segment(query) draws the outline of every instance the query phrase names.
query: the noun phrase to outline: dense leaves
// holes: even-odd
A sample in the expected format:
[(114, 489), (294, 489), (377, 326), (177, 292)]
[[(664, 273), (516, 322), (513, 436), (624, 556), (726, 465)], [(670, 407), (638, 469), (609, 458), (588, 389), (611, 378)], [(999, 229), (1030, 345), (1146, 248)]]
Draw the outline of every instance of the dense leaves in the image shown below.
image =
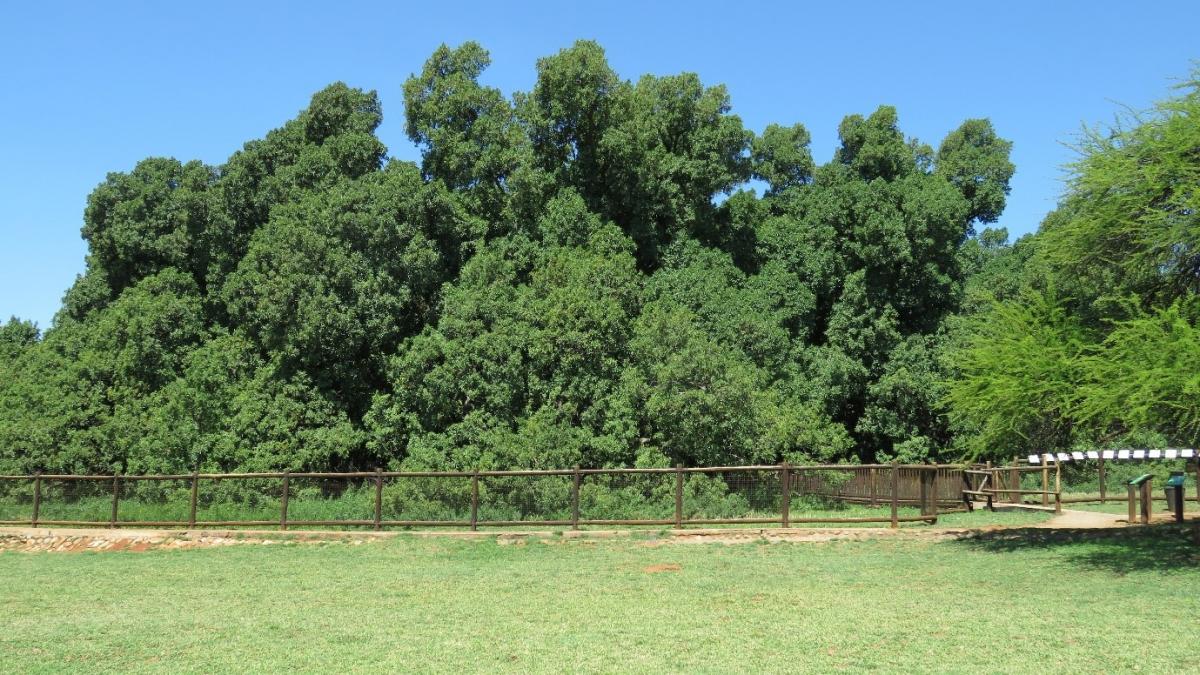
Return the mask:
[[(1107, 130), (1085, 130), (1078, 147), (1080, 153), (1059, 208), (1047, 217), (1038, 233), (1011, 246), (980, 246), (972, 252), (979, 272), (972, 280), (970, 315), (956, 324), (952, 362), (957, 372), (946, 396), (964, 447), (976, 455), (1005, 457), (1018, 452), (1118, 444), (1151, 437), (1172, 445), (1193, 446), (1200, 441), (1200, 337), (1197, 293), (1200, 289), (1200, 218), (1200, 83), (1193, 77), (1179, 96)], [(975, 130), (969, 144), (977, 148), (996, 143)], [(986, 205), (986, 188), (972, 198)], [(971, 156), (955, 141), (957, 157)], [(987, 187), (988, 168), (976, 186)]]
[[(476, 43), (441, 48), (404, 84), (406, 132), (421, 151), (421, 165), (389, 159), (374, 132), (383, 117), (376, 94), (337, 83), (319, 92), (295, 119), (244, 146), (219, 167), (155, 157), (107, 178), (89, 198), (82, 231), (90, 246), (86, 266), (49, 331), (14, 320), (0, 329), (0, 470), (139, 471), (348, 469), (381, 466), (435, 469), (703, 464), (791, 461), (929, 460), (944, 456), (953, 442), (944, 403), (945, 350), (958, 310), (985, 304), (966, 284), (970, 274), (1010, 276), (999, 260), (1017, 260), (991, 230), (974, 239), (974, 228), (1000, 215), (1013, 169), (1007, 144), (985, 120), (968, 120), (934, 150), (902, 133), (893, 108), (845, 118), (834, 158), (818, 166), (804, 125), (770, 125), (756, 137), (734, 113), (728, 91), (691, 73), (621, 79), (596, 43), (581, 42), (538, 61), (533, 89), (509, 96), (480, 82), (491, 57)], [(762, 197), (748, 188), (754, 178), (768, 185)]]

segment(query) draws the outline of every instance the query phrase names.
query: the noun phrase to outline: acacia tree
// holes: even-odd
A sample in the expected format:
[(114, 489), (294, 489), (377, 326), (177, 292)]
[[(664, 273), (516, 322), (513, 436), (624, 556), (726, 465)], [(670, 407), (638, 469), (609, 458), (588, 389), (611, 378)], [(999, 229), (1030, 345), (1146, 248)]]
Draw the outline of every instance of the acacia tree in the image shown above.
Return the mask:
[(1200, 428), (1195, 413), (1200, 403), (1200, 381), (1195, 377), (1198, 274), (1200, 257), (1197, 253), (1200, 159), (1200, 89), (1194, 76), (1180, 96), (1157, 105), (1153, 111), (1110, 130), (1086, 130), (1079, 147), (1081, 153), (1058, 209), (1047, 217), (1037, 234), (1006, 255), (993, 257), (980, 277), (1017, 279), (1007, 290), (961, 324), (953, 360), (957, 376), (949, 382), (948, 401), (961, 432), (961, 443), (978, 455), (1003, 451), (1031, 451), (1120, 442), (1121, 437), (1155, 435), (1169, 443), (1192, 445), (1200, 440)]

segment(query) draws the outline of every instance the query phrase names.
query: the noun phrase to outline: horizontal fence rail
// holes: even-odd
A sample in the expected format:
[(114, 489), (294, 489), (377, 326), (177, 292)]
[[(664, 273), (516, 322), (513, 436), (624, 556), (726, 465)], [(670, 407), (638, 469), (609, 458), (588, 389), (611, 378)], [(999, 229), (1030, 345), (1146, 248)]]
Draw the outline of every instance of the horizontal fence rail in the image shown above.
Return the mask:
[(936, 522), (939, 513), (955, 510), (963, 501), (963, 467), (956, 465), (781, 465), (651, 468), (582, 468), (543, 470), (202, 473), (151, 475), (88, 475), (48, 474), (0, 476), (0, 525), (193, 528), (210, 527), (317, 527), (382, 529), (420, 527), (476, 529), (492, 527), (668, 526), (741, 524), (774, 525), (816, 524)]
[[(962, 493), (966, 503), (985, 499), (989, 506), (995, 503), (1052, 506), (1060, 512), (1064, 504), (1113, 503), (1126, 503), (1131, 515), (1137, 503), (1167, 502), (1163, 490), (1127, 490), (1127, 479), (1145, 470), (1139, 466), (1135, 471), (1123, 470), (1120, 463), (1109, 466), (1112, 451), (1094, 452), (1072, 453), (1076, 461), (1070, 464), (1050, 460), (1051, 455), (1039, 456), (1038, 463), (1030, 463), (1024, 458), (1016, 458), (1005, 465), (980, 464), (964, 467), (961, 472), (964, 482)], [(1160, 456), (1145, 458), (1157, 462), (1160, 475), (1167, 470), (1184, 476), (1186, 501), (1200, 503), (1200, 461), (1190, 456), (1170, 456), (1164, 452)], [(1112, 475), (1116, 466), (1117, 476)]]

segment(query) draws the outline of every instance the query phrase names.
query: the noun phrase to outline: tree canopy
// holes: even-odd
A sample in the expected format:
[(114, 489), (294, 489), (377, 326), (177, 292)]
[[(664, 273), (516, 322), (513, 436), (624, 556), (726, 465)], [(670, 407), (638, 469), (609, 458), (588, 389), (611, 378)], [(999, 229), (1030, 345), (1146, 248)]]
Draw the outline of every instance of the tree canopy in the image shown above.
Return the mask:
[[(972, 398), (949, 384), (948, 350), (964, 310), (984, 311), (970, 280), (990, 274), (1011, 278), (1026, 266), (995, 273), (1015, 255), (992, 230), (975, 231), (1000, 216), (1013, 172), (1009, 146), (984, 119), (967, 120), (934, 148), (905, 135), (891, 106), (844, 118), (833, 158), (818, 165), (801, 123), (769, 124), (760, 135), (744, 127), (724, 86), (704, 84), (695, 73), (624, 79), (612, 70), (600, 45), (584, 41), (538, 61), (533, 89), (509, 96), (480, 82), (491, 58), (478, 43), (440, 47), (404, 85), (406, 133), (422, 152), (420, 164), (391, 159), (375, 134), (383, 114), (376, 94), (336, 83), (317, 93), (297, 117), (244, 146), (219, 166), (154, 157), (106, 178), (90, 196), (84, 217), (87, 263), (48, 331), (15, 320), (0, 328), (0, 471), (334, 470), (378, 467), (435, 469), (702, 464), (790, 461), (930, 460), (957, 453), (946, 402)], [(1181, 297), (1195, 269), (1190, 239), (1148, 239), (1163, 227), (1182, 228), (1191, 198), (1164, 187), (1194, 178), (1181, 156), (1152, 173), (1164, 188), (1119, 197), (1140, 200), (1145, 217), (1101, 254), (1144, 266), (1112, 269), (1145, 297)], [(1181, 304), (1170, 314), (1130, 315), (1111, 335), (1151, 330), (1136, 321), (1152, 321), (1185, 350), (1195, 311)], [(1177, 142), (1175, 128), (1106, 145), (1127, 160), (1084, 171), (1139, 172), (1148, 144)], [(1011, 315), (1010, 322), (1050, 321), (1038, 339), (1054, 344), (1090, 327), (1054, 313)], [(1101, 227), (1122, 204), (1094, 205), (1081, 197), (1062, 227)], [(981, 429), (1016, 404), (1004, 401), (962, 417), (962, 425)], [(1042, 407), (1076, 405), (1072, 395), (1036, 395)], [(991, 356), (956, 363), (967, 378)], [(1071, 258), (1064, 242), (1044, 247)], [(1148, 280), (1144, 265), (1165, 271)], [(1091, 179), (1075, 189), (1099, 190)]]
[(1179, 88), (1180, 93), (1143, 114), (1127, 116), (1110, 128), (1085, 129), (1077, 144), (1078, 156), (1059, 207), (1046, 218), (1038, 232), (1011, 246), (976, 251), (979, 274), (972, 279), (975, 300), (955, 331), (955, 348), (947, 353), (953, 369), (946, 400), (962, 448), (973, 455), (1010, 456), (1015, 452), (1033, 452), (1145, 441), (1190, 447), (1200, 442), (1200, 240), (1200, 79), (1199, 70)]

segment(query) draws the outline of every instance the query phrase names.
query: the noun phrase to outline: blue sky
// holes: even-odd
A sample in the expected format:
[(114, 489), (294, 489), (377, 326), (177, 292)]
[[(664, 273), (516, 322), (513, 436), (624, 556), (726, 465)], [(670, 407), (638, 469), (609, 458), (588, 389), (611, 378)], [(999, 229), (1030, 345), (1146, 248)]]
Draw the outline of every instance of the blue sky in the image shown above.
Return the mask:
[(507, 93), (532, 87), (535, 61), (582, 38), (599, 40), (621, 77), (695, 71), (706, 84), (726, 84), (736, 113), (756, 132), (772, 122), (805, 124), (812, 134), (814, 156), (826, 162), (835, 148), (837, 123), (848, 113), (868, 113), (882, 103), (897, 106), (903, 131), (933, 145), (967, 117), (990, 117), (1001, 135), (1013, 141), (1017, 170), (1003, 224), (1014, 236), (1034, 230), (1061, 192), (1062, 167), (1073, 155), (1063, 144), (1085, 124), (1107, 123), (1123, 104), (1140, 109), (1165, 96), (1200, 54), (1193, 31), (1200, 22), (1200, 3), (1042, 2), (934, 3), (569, 2), (337, 3), (268, 2), (9, 4), (0, 23), (0, 85), (5, 93), (0, 115), (0, 319), (16, 314), (47, 328), (64, 292), (82, 270), (86, 246), (79, 234), (86, 197), (109, 171), (126, 171), (147, 155), (220, 163), (240, 145), (293, 117), (314, 91), (335, 80), (380, 92), (386, 117), (378, 133), (396, 158), (418, 157), (403, 133), (402, 83), (441, 42), (481, 41), (494, 60), (483, 80)]

